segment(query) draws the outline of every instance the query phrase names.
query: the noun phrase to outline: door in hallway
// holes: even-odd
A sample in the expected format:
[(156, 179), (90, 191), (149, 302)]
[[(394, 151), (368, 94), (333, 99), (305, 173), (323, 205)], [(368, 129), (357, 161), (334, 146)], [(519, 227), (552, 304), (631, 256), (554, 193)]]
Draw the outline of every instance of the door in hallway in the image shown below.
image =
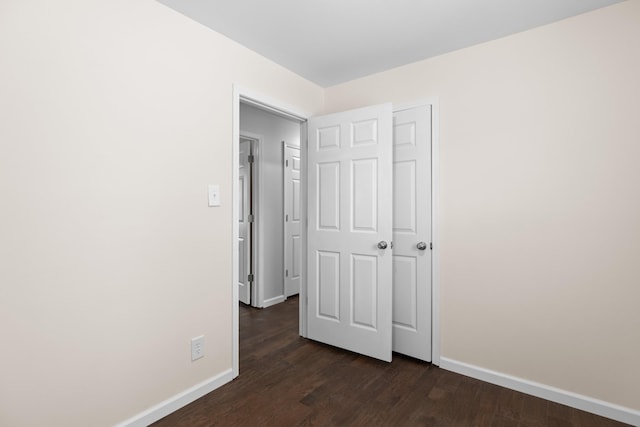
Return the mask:
[(300, 148), (291, 146), (284, 144), (284, 260), (284, 266), (285, 296), (288, 297), (300, 293), (301, 269), (301, 255), (302, 251), (301, 242), (301, 212), (300, 199), (301, 183), (300, 177), (301, 171), (301, 165)]
[(251, 242), (251, 223), (252, 219), (251, 212), (251, 168), (250, 159), (252, 142), (241, 138), (239, 152), (239, 181), (238, 185), (239, 193), (239, 232), (238, 236), (239, 264), (238, 289), (239, 293), (239, 300), (245, 304), (251, 304), (251, 281), (252, 267), (251, 257), (252, 253)]

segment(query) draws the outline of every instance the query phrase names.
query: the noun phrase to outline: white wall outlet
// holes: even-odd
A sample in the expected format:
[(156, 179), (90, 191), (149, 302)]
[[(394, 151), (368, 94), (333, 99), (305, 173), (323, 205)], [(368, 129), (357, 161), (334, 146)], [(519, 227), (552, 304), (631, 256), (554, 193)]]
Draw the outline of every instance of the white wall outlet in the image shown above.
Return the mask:
[(194, 361), (203, 357), (204, 355), (204, 335), (200, 335), (202, 336), (195, 337), (191, 339), (191, 360)]
[(220, 194), (219, 185), (209, 185), (208, 188), (208, 205), (211, 207), (216, 207), (221, 205), (220, 198)]

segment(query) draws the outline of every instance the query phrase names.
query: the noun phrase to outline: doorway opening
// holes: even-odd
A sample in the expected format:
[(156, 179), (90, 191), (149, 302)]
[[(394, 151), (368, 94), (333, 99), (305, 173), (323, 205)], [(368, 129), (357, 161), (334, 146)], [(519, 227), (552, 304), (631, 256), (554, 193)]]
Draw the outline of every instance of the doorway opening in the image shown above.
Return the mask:
[[(430, 147), (429, 151), (431, 155), (430, 166), (431, 187), (432, 191), (430, 196), (431, 238), (426, 241), (421, 240), (413, 244), (419, 250), (424, 251), (426, 247), (431, 254), (431, 280), (430, 299), (432, 321), (429, 333), (431, 344), (431, 362), (439, 366), (439, 323), (438, 300), (438, 240), (436, 224), (438, 200), (437, 186), (438, 160), (438, 117), (437, 100), (430, 100), (425, 102), (411, 106), (394, 106), (393, 111), (397, 112), (410, 109), (414, 107), (428, 105), (431, 113), (427, 120), (430, 127)], [(240, 111), (241, 103), (255, 106), (264, 111), (268, 111), (298, 121), (302, 143), (300, 157), (301, 165), (307, 165), (308, 161), (307, 145), (307, 127), (311, 126), (304, 120), (310, 115), (296, 111), (268, 98), (238, 87), (234, 85), (234, 138), (240, 134)], [(308, 337), (307, 330), (307, 303), (311, 304), (307, 295), (307, 284), (305, 280), (307, 268), (307, 261), (311, 262), (306, 253), (307, 246), (305, 228), (312, 226), (308, 224), (302, 226), (302, 233), (299, 239), (301, 246), (301, 277), (299, 323), (301, 336)], [(234, 316), (234, 373), (238, 374), (238, 319), (236, 306)], [(308, 194), (304, 184), (300, 190), (300, 213), (302, 219), (307, 218)], [(301, 183), (309, 182), (305, 167), (301, 167), (300, 178)], [(406, 161), (404, 172), (399, 170), (400, 175), (411, 176), (411, 168)], [(412, 126), (406, 126), (402, 129), (394, 129), (394, 133), (408, 130)], [(314, 142), (309, 139), (308, 144), (315, 147), (319, 142)], [(238, 301), (236, 288), (234, 290), (234, 301)], [(237, 260), (234, 260), (234, 274), (237, 270)], [(406, 263), (406, 272), (410, 271), (410, 263)], [(363, 135), (367, 133), (367, 128), (361, 127), (360, 131), (364, 131)], [(234, 152), (234, 162), (238, 155)], [(409, 319), (405, 319), (405, 325)]]
[(299, 293), (300, 273), (299, 256), (294, 253), (300, 249), (300, 199), (300, 121), (283, 117), (241, 101), (240, 106), (238, 172), (238, 254), (239, 260), (238, 283), (240, 302), (259, 308), (266, 308), (282, 302), (287, 298)]

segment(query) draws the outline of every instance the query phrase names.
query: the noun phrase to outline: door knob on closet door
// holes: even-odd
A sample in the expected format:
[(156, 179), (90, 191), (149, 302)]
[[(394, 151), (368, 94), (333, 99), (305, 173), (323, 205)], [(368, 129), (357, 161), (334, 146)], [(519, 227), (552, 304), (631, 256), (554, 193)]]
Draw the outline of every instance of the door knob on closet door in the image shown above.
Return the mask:
[(378, 249), (382, 249), (383, 250), (387, 248), (388, 246), (387, 242), (385, 241), (380, 241), (377, 245)]
[(424, 242), (418, 242), (416, 246), (418, 250), (426, 250), (427, 246), (428, 245)]

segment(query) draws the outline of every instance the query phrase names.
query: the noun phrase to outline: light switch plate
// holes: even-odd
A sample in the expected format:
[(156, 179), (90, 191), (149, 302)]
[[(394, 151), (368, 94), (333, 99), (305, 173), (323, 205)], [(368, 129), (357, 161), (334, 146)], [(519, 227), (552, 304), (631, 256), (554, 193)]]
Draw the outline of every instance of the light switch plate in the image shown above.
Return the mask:
[(208, 188), (208, 205), (211, 207), (216, 207), (221, 205), (220, 198), (220, 194), (219, 185), (209, 185)]
[(200, 335), (202, 336), (195, 337), (191, 339), (191, 360), (194, 361), (203, 357), (204, 357), (204, 335)]

